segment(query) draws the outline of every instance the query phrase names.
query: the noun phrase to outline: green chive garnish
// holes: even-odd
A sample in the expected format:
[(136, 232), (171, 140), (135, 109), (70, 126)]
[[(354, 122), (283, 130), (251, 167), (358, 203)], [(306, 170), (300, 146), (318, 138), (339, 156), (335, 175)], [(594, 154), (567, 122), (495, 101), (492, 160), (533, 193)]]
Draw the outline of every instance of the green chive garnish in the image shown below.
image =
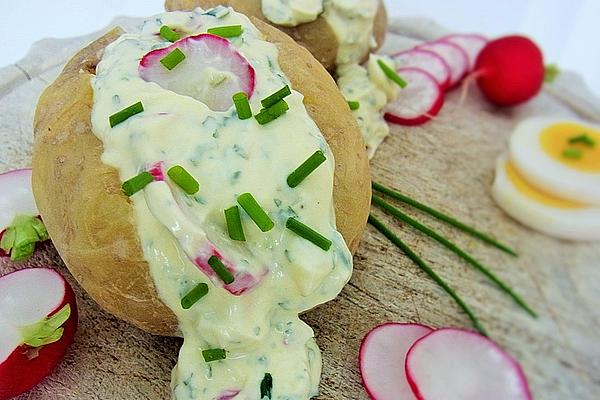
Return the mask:
[(332, 241), (328, 239), (316, 231), (301, 222), (294, 217), (290, 217), (286, 222), (286, 227), (293, 232), (305, 239), (311, 242), (322, 249), (328, 251), (332, 245)]
[(160, 60), (160, 62), (163, 66), (169, 70), (171, 70), (174, 68), (186, 58), (185, 54), (178, 48), (176, 48), (172, 51), (166, 56)]
[(289, 110), (289, 106), (284, 100), (280, 100), (269, 108), (266, 108), (260, 111), (255, 117), (258, 123), (262, 125), (266, 124), (276, 119), (282, 115)]
[(172, 42), (174, 42), (180, 39), (180, 35), (169, 27), (170, 26), (164, 25), (160, 27), (160, 36), (164, 38), (166, 40)]
[(443, 236), (437, 233), (430, 228), (412, 218), (376, 195), (372, 195), (372, 203), (376, 205), (393, 216), (397, 219), (409, 225), (427, 235), (441, 244), (456, 254), (479, 271), (494, 283), (528, 313), (533, 317), (537, 317), (537, 313), (527, 305), (525, 301), (518, 295), (505, 283), (486, 267), (456, 245), (448, 240)]
[(197, 286), (184, 296), (181, 300), (181, 304), (182, 308), (186, 310), (190, 308), (203, 297), (208, 293), (209, 289), (207, 283), (199, 283)]
[(111, 128), (123, 122), (129, 118), (135, 115), (144, 111), (143, 107), (142, 102), (138, 102), (110, 116), (109, 120)]
[(291, 91), (290, 87), (287, 85), (282, 88), (261, 101), (261, 103), (264, 108), (268, 108), (272, 106), (281, 100), (290, 95), (291, 95)]
[(349, 107), (352, 111), (357, 110), (360, 108), (360, 102), (356, 101), (347, 101)]
[(596, 143), (596, 141), (591, 137), (585, 133), (581, 134), (581, 135), (570, 138), (569, 141), (570, 144), (579, 144), (577, 143), (583, 144), (589, 147), (595, 147)]
[(154, 176), (148, 172), (144, 171), (138, 175), (126, 181), (122, 184), (122, 190), (126, 196), (131, 196), (141, 190), (150, 183), (154, 181)]
[(482, 334), (487, 336), (487, 332), (470, 308), (454, 290), (417, 255), (397, 236), (383, 223), (373, 215), (369, 214), (368, 222), (373, 226), (401, 250), (422, 270), (430, 276), (447, 294), (451, 296), (470, 319), (477, 330)]
[(404, 88), (407, 86), (407, 82), (400, 77), (393, 69), (386, 64), (383, 60), (380, 59), (376, 61), (380, 67), (388, 78), (397, 84), (400, 88)]
[(222, 18), (230, 13), (230, 12), (229, 8), (222, 6), (217, 6), (205, 12), (204, 14), (213, 16), (219, 19)]
[(240, 92), (233, 95), (233, 100), (239, 119), (244, 120), (252, 117), (252, 112), (250, 104), (248, 100), (247, 94), (244, 92)]
[(189, 195), (193, 195), (199, 191), (199, 184), (197, 180), (191, 175), (182, 167), (178, 165), (172, 167), (168, 170), (167, 174), (171, 179), (175, 183), (183, 190)]
[(233, 25), (231, 26), (222, 26), (210, 28), (207, 31), (208, 33), (225, 38), (235, 37), (240, 36), (243, 32), (243, 27), (240, 25)]
[(318, 150), (312, 155), (291, 173), (287, 178), (287, 182), (289, 187), (294, 188), (298, 186), (301, 182), (324, 162), (325, 162), (326, 158), (321, 150)]
[(245, 241), (246, 239), (241, 221), (240, 214), (238, 206), (232, 206), (224, 211), (227, 226), (228, 230), (229, 236), (232, 240), (241, 241)]
[(226, 359), (226, 351), (223, 349), (208, 349), (202, 351), (202, 355), (206, 363)]
[(272, 377), (270, 373), (266, 373), (260, 385), (260, 400), (268, 399), (270, 400), (272, 397), (272, 390), (273, 384)]
[(568, 148), (563, 151), (563, 156), (566, 158), (573, 159), (575, 160), (580, 159), (583, 157), (583, 153), (580, 149), (572, 148)]
[(208, 263), (213, 270), (218, 276), (225, 284), (230, 284), (234, 282), (234, 277), (218, 257), (214, 256), (211, 256), (208, 261)]
[(518, 253), (507, 246), (498, 242), (492, 238), (485, 234), (480, 232), (474, 228), (462, 223), (454, 218), (438, 211), (403, 194), (399, 192), (384, 186), (376, 182), (372, 182), (373, 189), (418, 209), (432, 216), (453, 226), (462, 231), (467, 233), (472, 236), (507, 253), (516, 257)]
[(237, 200), (238, 204), (242, 207), (263, 233), (271, 230), (274, 226), (274, 223), (264, 210), (261, 207), (255, 199), (250, 193), (245, 193), (238, 196)]

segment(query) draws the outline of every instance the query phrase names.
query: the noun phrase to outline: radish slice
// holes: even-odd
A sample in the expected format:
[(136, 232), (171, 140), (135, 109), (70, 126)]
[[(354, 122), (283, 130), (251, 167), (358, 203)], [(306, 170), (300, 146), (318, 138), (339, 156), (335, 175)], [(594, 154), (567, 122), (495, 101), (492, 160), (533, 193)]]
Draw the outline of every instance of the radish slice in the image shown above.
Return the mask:
[[(228, 40), (211, 34), (200, 34), (195, 36), (186, 37), (167, 47), (151, 51), (142, 58), (139, 65), (139, 73), (144, 80), (157, 83), (164, 88), (180, 94), (192, 97), (202, 102), (215, 111), (227, 111), (233, 104), (232, 97), (234, 93), (245, 92), (250, 98), (253, 94), (255, 83), (255, 70)], [(171, 70), (167, 69), (160, 61), (175, 49), (181, 50), (186, 58)]]
[(393, 102), (388, 104), (384, 110), (384, 118), (389, 122), (409, 126), (419, 125), (429, 120), (434, 116), (438, 114), (444, 103), (444, 96), (443, 91), (436, 81), (434, 77), (426, 71), (416, 68), (399, 68), (397, 71), (402, 78), (407, 82), (407, 87), (400, 91), (397, 99)]
[(445, 42), (449, 42), (454, 44), (460, 47), (467, 53), (469, 62), (469, 71), (473, 70), (477, 57), (482, 49), (487, 44), (488, 40), (485, 36), (478, 34), (454, 34), (443, 37), (439, 41)]
[(32, 192), (31, 183), (31, 169), (18, 169), (0, 174), (0, 185), (3, 189), (0, 193), (0, 231), (9, 225), (15, 216), (18, 214), (33, 215), (31, 216), (39, 215)]
[(436, 41), (434, 42), (429, 42), (417, 47), (417, 48), (431, 51), (437, 54), (444, 59), (450, 68), (451, 75), (448, 89), (455, 87), (464, 77), (469, 72), (469, 57), (465, 50), (453, 43), (445, 41)]
[(417, 341), (408, 352), (406, 359), (406, 376), (413, 391), (419, 400), (463, 400), (467, 399), (504, 400), (531, 400), (532, 396), (522, 369), (516, 361), (496, 344), (487, 338), (474, 332), (452, 328), (437, 330)]
[(0, 399), (4, 400), (18, 395), (32, 388), (50, 373), (63, 357), (73, 341), (77, 325), (77, 308), (73, 290), (63, 277), (54, 270), (46, 268), (33, 268), (20, 270), (0, 277)]
[(359, 355), (360, 371), (364, 387), (372, 400), (411, 400), (415, 399), (405, 375), (404, 369), (406, 354), (413, 344), (422, 337), (432, 332), (431, 328), (418, 324), (387, 323), (376, 327), (369, 332), (362, 341)]
[(422, 49), (414, 49), (402, 52), (392, 56), (398, 68), (418, 68), (429, 72), (435, 79), (442, 89), (445, 89), (450, 83), (451, 72), (450, 68), (444, 59), (437, 54), (431, 51)]

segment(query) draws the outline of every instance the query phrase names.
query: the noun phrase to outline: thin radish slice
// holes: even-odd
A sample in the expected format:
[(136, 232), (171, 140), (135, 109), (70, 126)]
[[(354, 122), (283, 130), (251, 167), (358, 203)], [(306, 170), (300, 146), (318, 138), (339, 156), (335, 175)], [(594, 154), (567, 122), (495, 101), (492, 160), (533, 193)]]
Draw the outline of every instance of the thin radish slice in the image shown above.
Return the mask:
[(406, 357), (406, 376), (413, 391), (419, 400), (463, 400), (467, 399), (504, 400), (531, 400), (532, 398), (525, 375), (517, 362), (494, 342), (479, 334), (461, 329), (448, 328), (437, 330), (418, 340), (409, 351)]
[[(139, 73), (144, 80), (157, 83), (164, 88), (180, 94), (192, 97), (202, 102), (215, 111), (227, 111), (233, 104), (232, 97), (234, 93), (245, 92), (250, 98), (253, 94), (255, 83), (255, 70), (228, 40), (211, 34), (200, 34), (195, 36), (186, 37), (165, 48), (154, 50), (145, 55), (141, 60), (139, 66)], [(180, 49), (186, 58), (169, 71), (160, 61), (176, 49)]]
[(444, 95), (443, 91), (436, 81), (434, 77), (426, 71), (416, 68), (399, 68), (397, 71), (402, 78), (407, 82), (407, 86), (399, 92), (398, 98), (393, 102), (388, 104), (384, 110), (384, 117), (389, 122), (409, 126), (419, 125), (428, 121), (434, 116), (438, 114), (444, 103)]
[(39, 214), (32, 192), (31, 181), (32, 169), (19, 169), (0, 174), (0, 185), (3, 189), (0, 193), (0, 231), (7, 227), (17, 214), (32, 215), (34, 216)]
[(365, 337), (362, 342), (359, 355), (360, 371), (364, 387), (372, 400), (415, 400), (414, 396), (406, 378), (404, 370), (406, 353), (417, 340), (431, 332), (431, 328), (418, 324), (388, 323), (378, 326), (371, 330)]
[(73, 341), (77, 326), (77, 308), (74, 293), (67, 281), (54, 270), (46, 268), (33, 268), (20, 270), (0, 277), (0, 400), (8, 399), (25, 392), (37, 384), (50, 373), (63, 357)]
[(398, 68), (418, 68), (429, 72), (435, 79), (442, 89), (444, 89), (450, 84), (451, 71), (449, 66), (444, 59), (437, 54), (431, 51), (422, 49), (411, 49), (413, 50), (406, 51), (393, 55), (392, 57)]
[(437, 54), (444, 59), (450, 68), (451, 75), (448, 89), (455, 87), (464, 77), (469, 72), (469, 58), (467, 53), (459, 45), (445, 41), (436, 41), (434, 42), (429, 42), (417, 47), (417, 48), (431, 51)]
[(455, 44), (459, 46), (467, 53), (469, 61), (469, 71), (473, 70), (477, 57), (482, 49), (487, 44), (488, 40), (485, 36), (478, 34), (454, 34), (445, 36), (438, 40), (442, 41), (446, 41)]

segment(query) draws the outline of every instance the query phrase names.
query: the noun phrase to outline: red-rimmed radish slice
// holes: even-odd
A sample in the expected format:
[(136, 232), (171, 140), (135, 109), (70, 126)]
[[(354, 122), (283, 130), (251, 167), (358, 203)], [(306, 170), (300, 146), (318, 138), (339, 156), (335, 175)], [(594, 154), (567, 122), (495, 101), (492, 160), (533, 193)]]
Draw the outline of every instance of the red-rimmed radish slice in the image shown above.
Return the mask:
[[(165, 48), (154, 50), (145, 55), (141, 60), (139, 66), (139, 73), (144, 80), (157, 83), (162, 87), (182, 95), (190, 96), (202, 102), (215, 111), (227, 111), (233, 104), (232, 97), (234, 93), (245, 92), (250, 98), (253, 94), (255, 83), (255, 70), (228, 40), (211, 34), (198, 34), (200, 35), (186, 37)], [(160, 61), (176, 49), (180, 49), (186, 58), (169, 71)]]
[(372, 400), (414, 400), (415, 398), (405, 376), (405, 360), (407, 352), (418, 339), (432, 332), (431, 328), (419, 324), (387, 323), (373, 328), (364, 338), (361, 345), (359, 355), (359, 364), (363, 385)]
[(429, 72), (435, 79), (442, 89), (445, 89), (450, 83), (451, 72), (450, 68), (444, 59), (437, 54), (431, 51), (423, 49), (411, 49), (413, 50), (406, 51), (393, 55), (392, 57), (398, 68), (418, 68)]
[(436, 81), (434, 77), (426, 71), (416, 68), (399, 68), (397, 71), (402, 78), (407, 82), (407, 86), (399, 92), (397, 99), (393, 102), (388, 104), (384, 109), (384, 118), (389, 122), (409, 126), (419, 125), (428, 121), (434, 116), (438, 114), (444, 103), (444, 95), (443, 91)]
[(5, 400), (23, 393), (36, 385), (49, 375), (63, 357), (73, 341), (77, 325), (77, 308), (73, 290), (63, 277), (54, 270), (46, 268), (21, 269), (20, 270), (0, 277), (0, 400)]
[(409, 351), (406, 358), (406, 376), (418, 400), (464, 400), (468, 399), (503, 400), (531, 400), (531, 395), (526, 378), (519, 364), (508, 354), (495, 343), (480, 334), (455, 328), (446, 328), (437, 330), (418, 340)]
[(472, 70), (474, 68), (477, 57), (481, 51), (488, 41), (488, 40), (485, 36), (478, 34), (450, 34), (438, 40), (442, 41), (446, 41), (454, 44), (460, 47), (467, 53), (469, 62), (469, 70)]
[(0, 174), (0, 185), (3, 189), (0, 192), (0, 231), (7, 227), (17, 214), (32, 215), (39, 215), (32, 192), (31, 179), (32, 174), (31, 169), (19, 169)]
[(446, 41), (437, 41), (433, 42), (429, 42), (417, 47), (419, 49), (423, 49), (431, 51), (437, 54), (444, 59), (450, 68), (451, 76), (450, 78), (449, 89), (453, 88), (462, 80), (469, 70), (469, 61), (468, 54), (459, 46), (453, 43)]

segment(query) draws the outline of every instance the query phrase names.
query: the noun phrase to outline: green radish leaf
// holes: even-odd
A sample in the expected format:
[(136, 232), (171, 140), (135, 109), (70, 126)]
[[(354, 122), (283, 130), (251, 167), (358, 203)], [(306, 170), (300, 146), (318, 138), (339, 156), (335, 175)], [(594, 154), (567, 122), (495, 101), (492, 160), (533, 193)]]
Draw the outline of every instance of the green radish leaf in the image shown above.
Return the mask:
[(23, 343), (33, 347), (39, 347), (56, 342), (61, 339), (64, 332), (63, 324), (67, 322), (71, 315), (71, 309), (69, 303), (63, 307), (63, 308), (53, 315), (41, 321), (23, 328), (22, 331)]

